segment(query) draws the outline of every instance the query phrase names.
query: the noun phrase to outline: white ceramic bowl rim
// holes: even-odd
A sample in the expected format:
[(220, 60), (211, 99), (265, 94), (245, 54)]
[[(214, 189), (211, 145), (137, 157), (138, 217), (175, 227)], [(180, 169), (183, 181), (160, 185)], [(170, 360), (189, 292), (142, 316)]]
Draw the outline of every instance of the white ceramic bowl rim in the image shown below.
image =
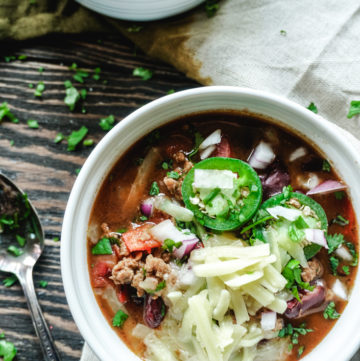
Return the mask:
[[(205, 110), (228, 109), (245, 109), (270, 116), (297, 129), (320, 147), (333, 163), (338, 165), (337, 170), (348, 185), (359, 225), (360, 205), (360, 147), (354, 137), (308, 110), (284, 98), (264, 92), (243, 88), (223, 86), (215, 86), (192, 89), (166, 96), (152, 102), (137, 110), (124, 119), (102, 139), (87, 159), (75, 183), (70, 195), (64, 218), (61, 240), (61, 267), (65, 291), (72, 315), (83, 337), (100, 359), (105, 361), (112, 360), (139, 360), (122, 342), (107, 323), (97, 304), (90, 285), (86, 261), (86, 232), (91, 208), (97, 191), (106, 175), (121, 154), (136, 140), (150, 131), (182, 115)], [(360, 280), (358, 274), (350, 300), (341, 317), (327, 336), (304, 360), (309, 361), (325, 360), (330, 361), (348, 361), (360, 346), (360, 335), (358, 329), (360, 322), (360, 313), (357, 305), (360, 301)], [(163, 119), (154, 120), (154, 114), (161, 114)], [(122, 146), (122, 152), (117, 152)]]

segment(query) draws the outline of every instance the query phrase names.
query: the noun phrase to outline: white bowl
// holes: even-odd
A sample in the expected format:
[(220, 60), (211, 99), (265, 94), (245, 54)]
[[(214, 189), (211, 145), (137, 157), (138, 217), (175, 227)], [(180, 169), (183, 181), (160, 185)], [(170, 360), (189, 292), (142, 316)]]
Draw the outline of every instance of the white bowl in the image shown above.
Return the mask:
[(134, 21), (148, 21), (157, 20), (180, 14), (204, 2), (204, 0), (75, 0), (79, 3), (86, 7), (104, 15), (118, 19)]
[[(277, 119), (279, 124), (283, 124), (303, 134), (323, 151), (335, 166), (341, 177), (348, 185), (359, 225), (360, 205), (360, 147), (356, 139), (346, 132), (308, 110), (286, 99), (268, 93), (235, 87), (203, 87), (177, 93), (163, 97), (148, 104), (129, 115), (108, 133), (95, 148), (85, 163), (73, 187), (65, 213), (61, 241), (61, 269), (67, 299), (74, 319), (82, 335), (99, 358), (104, 361), (123, 361), (140, 360), (126, 346), (108, 324), (95, 299), (90, 283), (87, 264), (86, 234), (90, 213), (96, 194), (104, 179), (114, 164), (127, 149), (139, 139), (154, 129), (180, 116), (200, 111), (227, 109), (241, 110), (245, 108), (253, 112), (263, 114)], [(303, 361), (348, 361), (358, 348), (360, 343), (360, 313), (357, 308), (360, 303), (360, 276), (358, 273), (349, 303), (331, 331), (323, 340)]]

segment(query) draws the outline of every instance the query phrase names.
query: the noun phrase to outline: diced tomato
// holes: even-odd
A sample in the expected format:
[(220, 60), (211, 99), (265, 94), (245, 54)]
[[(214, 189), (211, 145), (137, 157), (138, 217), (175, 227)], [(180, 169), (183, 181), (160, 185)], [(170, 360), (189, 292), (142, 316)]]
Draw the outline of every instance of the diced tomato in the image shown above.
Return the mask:
[(123, 304), (127, 302), (129, 298), (128, 289), (129, 288), (125, 285), (120, 285), (122, 286), (118, 286), (116, 291), (117, 297), (119, 301), (119, 302), (123, 303)]
[(213, 155), (215, 157), (231, 157), (231, 149), (230, 144), (228, 140), (225, 136), (222, 136), (221, 141), (216, 147), (216, 148)]
[(150, 224), (145, 224), (141, 226), (130, 230), (126, 232), (122, 235), (122, 239), (125, 243), (127, 247), (130, 252), (141, 251), (146, 251), (150, 253), (152, 248), (161, 247), (161, 242), (153, 239), (150, 233), (149, 234), (149, 229), (154, 225)]
[(111, 267), (107, 262), (99, 261), (95, 263), (95, 264), (91, 271), (92, 276), (93, 286), (97, 288), (101, 288), (105, 287), (108, 283), (109, 282), (107, 278), (107, 277), (111, 272)]

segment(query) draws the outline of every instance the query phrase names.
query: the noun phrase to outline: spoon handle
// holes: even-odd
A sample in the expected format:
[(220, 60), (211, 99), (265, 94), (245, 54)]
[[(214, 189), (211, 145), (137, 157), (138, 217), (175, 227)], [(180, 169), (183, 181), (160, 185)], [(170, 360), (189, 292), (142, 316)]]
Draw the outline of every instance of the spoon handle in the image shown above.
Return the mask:
[(36, 296), (33, 280), (32, 267), (24, 267), (19, 270), (17, 275), (20, 283), (22, 286), (25, 295), (32, 319), (32, 320), (36, 333), (40, 340), (40, 343), (44, 358), (45, 361), (60, 361), (61, 359), (56, 348), (54, 341), (50, 332), (47, 325)]

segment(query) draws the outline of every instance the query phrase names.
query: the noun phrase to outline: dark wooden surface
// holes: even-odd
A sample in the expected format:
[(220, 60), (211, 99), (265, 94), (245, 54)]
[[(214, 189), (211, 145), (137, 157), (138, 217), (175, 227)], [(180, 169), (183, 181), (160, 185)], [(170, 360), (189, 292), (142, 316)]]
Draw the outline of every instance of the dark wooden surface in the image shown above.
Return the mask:
[[(95, 34), (79, 36), (52, 36), (20, 43), (2, 43), (0, 47), (0, 103), (7, 102), (20, 121), (18, 125), (5, 121), (0, 124), (0, 170), (28, 193), (29, 197), (39, 212), (46, 236), (46, 249), (35, 269), (34, 279), (39, 300), (63, 360), (76, 360), (80, 358), (83, 341), (69, 311), (63, 288), (60, 270), (60, 242), (54, 242), (52, 238), (60, 236), (63, 215), (68, 197), (76, 176), (76, 169), (80, 168), (93, 147), (81, 147), (73, 152), (67, 152), (66, 143), (56, 144), (52, 141), (58, 132), (68, 134), (84, 125), (89, 129), (88, 137), (97, 143), (105, 134), (98, 124), (101, 117), (113, 114), (118, 121), (140, 106), (166, 94), (170, 89), (181, 90), (199, 86), (174, 69), (147, 57), (137, 50), (128, 40), (116, 35), (100, 36)], [(2, 281), (9, 275), (0, 272), (0, 333), (4, 332), (8, 340), (14, 343), (18, 350), (17, 360), (41, 360), (42, 356), (21, 288), (18, 283), (10, 288), (3, 287)], [(63, 82), (69, 78), (79, 89), (85, 87), (88, 91), (88, 96), (84, 104), (88, 113), (84, 114), (78, 109), (71, 113), (63, 101), (65, 94)], [(83, 86), (72, 80), (73, 73), (67, 67), (74, 62), (89, 73), (96, 67), (102, 67), (101, 80), (96, 81), (89, 77)], [(136, 66), (154, 70), (153, 79), (146, 81), (134, 77), (131, 73)], [(34, 96), (34, 90), (28, 87), (29, 82), (35, 85), (40, 81), (44, 81), (46, 88), (41, 99)], [(25, 54), (27, 60), (6, 63), (3, 56)], [(25, 122), (29, 119), (36, 119), (39, 123), (39, 129), (30, 129)], [(39, 280), (49, 281), (45, 289), (39, 287)], [(39, 67), (45, 68), (42, 73), (38, 72)]]

